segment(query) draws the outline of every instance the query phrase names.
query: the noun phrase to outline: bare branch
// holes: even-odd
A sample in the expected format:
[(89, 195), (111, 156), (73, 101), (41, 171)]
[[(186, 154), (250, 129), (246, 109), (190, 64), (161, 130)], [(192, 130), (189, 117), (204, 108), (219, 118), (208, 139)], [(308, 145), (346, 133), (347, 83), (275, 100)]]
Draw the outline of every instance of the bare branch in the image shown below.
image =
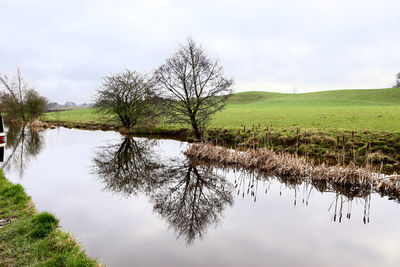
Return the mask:
[(122, 73), (111, 76), (105, 77), (103, 85), (97, 92), (95, 99), (95, 106), (99, 111), (113, 115), (119, 119), (123, 126), (129, 128), (144, 120), (148, 121), (157, 115), (155, 103), (158, 98), (153, 89), (153, 81), (145, 75), (132, 71), (127, 70)]
[(25, 81), (19, 68), (16, 74), (13, 78), (9, 79), (6, 75), (0, 73), (0, 88), (3, 88), (1, 96), (1, 102), (3, 111), (6, 113), (8, 118), (14, 120), (19, 120), (25, 122), (29, 120), (33, 120), (38, 118), (42, 114), (46, 111), (47, 98), (40, 96), (38, 92), (29, 86)]
[(227, 99), (232, 93), (233, 80), (224, 77), (223, 70), (218, 61), (207, 56), (203, 48), (190, 38), (188, 38), (187, 43), (179, 47), (173, 56), (167, 59), (166, 62), (155, 71), (154, 76), (161, 94), (164, 98), (165, 111), (170, 118), (172, 122), (189, 123), (192, 127), (196, 138), (200, 138), (201, 134), (200, 128), (205, 125), (212, 115), (221, 110), (224, 106)]

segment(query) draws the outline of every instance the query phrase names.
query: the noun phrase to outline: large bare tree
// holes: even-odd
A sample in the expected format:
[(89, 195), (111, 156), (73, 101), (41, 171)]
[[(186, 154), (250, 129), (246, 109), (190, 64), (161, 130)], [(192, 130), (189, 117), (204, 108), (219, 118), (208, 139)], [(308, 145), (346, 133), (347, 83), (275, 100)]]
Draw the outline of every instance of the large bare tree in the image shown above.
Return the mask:
[(166, 62), (157, 69), (154, 76), (162, 93), (161, 94), (165, 100), (163, 102), (166, 107), (165, 111), (172, 122), (187, 123), (191, 125), (197, 139), (201, 137), (201, 128), (208, 122), (212, 115), (223, 108), (227, 99), (232, 93), (233, 79), (224, 78), (223, 69), (219, 64), (218, 60), (210, 58), (206, 53), (203, 48), (190, 38), (188, 38), (186, 44), (180, 46), (173, 56), (167, 59)]
[(155, 114), (155, 106), (153, 102), (156, 98), (154, 93), (152, 81), (142, 74), (135, 71), (126, 70), (122, 73), (105, 77), (103, 85), (96, 93), (94, 107), (103, 112), (114, 115), (119, 119), (123, 126), (129, 128), (144, 120), (149, 121)]

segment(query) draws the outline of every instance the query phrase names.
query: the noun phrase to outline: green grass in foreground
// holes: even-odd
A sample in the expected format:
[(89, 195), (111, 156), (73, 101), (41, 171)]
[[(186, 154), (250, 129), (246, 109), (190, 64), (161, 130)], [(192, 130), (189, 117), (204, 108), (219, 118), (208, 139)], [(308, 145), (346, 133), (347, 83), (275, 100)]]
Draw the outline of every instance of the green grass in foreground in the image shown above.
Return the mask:
[(0, 219), (15, 219), (9, 224), (0, 229), (0, 266), (98, 266), (97, 262), (93, 259), (89, 258), (76, 242), (70, 234), (64, 232), (58, 228), (58, 220), (52, 214), (45, 212), (37, 214), (30, 200), (30, 197), (26, 195), (22, 186), (13, 184), (6, 179), (0, 170)]
[[(362, 130), (400, 132), (400, 88), (391, 88), (389, 89), (357, 90), (343, 90), (296, 94), (287, 94), (263, 92), (248, 92), (238, 93), (232, 96), (224, 110), (216, 114), (211, 122), (210, 127), (233, 129), (238, 129), (244, 126), (249, 127), (254, 125), (271, 126), (281, 128), (289, 128), (298, 127), (303, 130), (312, 129)], [(44, 120), (49, 121), (55, 121), (89, 123), (100, 123), (109, 121), (110, 117), (98, 114), (92, 109), (67, 111), (59, 113), (49, 113), (45, 115)], [(162, 125), (163, 128), (177, 128), (177, 125)]]

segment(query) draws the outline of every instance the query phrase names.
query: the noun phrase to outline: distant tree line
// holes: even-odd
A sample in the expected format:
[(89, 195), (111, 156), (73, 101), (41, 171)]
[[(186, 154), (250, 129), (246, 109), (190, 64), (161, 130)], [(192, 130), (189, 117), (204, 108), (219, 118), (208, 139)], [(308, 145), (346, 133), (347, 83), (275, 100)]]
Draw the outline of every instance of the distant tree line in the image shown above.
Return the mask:
[(189, 37), (186, 44), (180, 46), (174, 54), (169, 58), (150, 75), (141, 74), (135, 71), (127, 70), (121, 73), (105, 77), (103, 85), (97, 92), (93, 106), (101, 112), (115, 115), (124, 126), (129, 128), (143, 121), (148, 122), (155, 118), (160, 118), (169, 122), (190, 124), (196, 138), (200, 138), (204, 127), (214, 114), (223, 108), (227, 99), (232, 93), (233, 80), (224, 77), (223, 70), (218, 61), (208, 56), (202, 47)]
[(48, 111), (50, 111), (60, 109), (77, 108), (87, 108), (92, 106), (92, 104), (85, 103), (79, 104), (75, 104), (77, 103), (70, 101), (68, 101), (63, 104), (60, 104), (56, 102), (49, 102), (46, 107)]

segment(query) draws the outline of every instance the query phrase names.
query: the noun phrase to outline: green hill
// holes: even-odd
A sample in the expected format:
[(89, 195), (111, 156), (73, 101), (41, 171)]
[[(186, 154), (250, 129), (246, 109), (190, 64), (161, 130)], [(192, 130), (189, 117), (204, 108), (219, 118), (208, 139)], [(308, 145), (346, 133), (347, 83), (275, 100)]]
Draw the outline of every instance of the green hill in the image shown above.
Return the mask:
[(400, 105), (400, 88), (390, 88), (388, 89), (368, 89), (346, 90), (339, 90), (316, 92), (311, 93), (291, 94), (276, 93), (257, 91), (243, 92), (234, 94), (228, 103), (242, 105), (246, 104), (269, 105), (325, 105)]
[(237, 128), (244, 125), (249, 126), (256, 125), (281, 127), (285, 128), (290, 127), (329, 129), (364, 130), (373, 130), (400, 131), (400, 88), (388, 88), (390, 89), (352, 90), (341, 90), (296, 94), (288, 94), (264, 92), (243, 92), (234, 94), (228, 103), (226, 109), (215, 116), (212, 125), (216, 127)]

